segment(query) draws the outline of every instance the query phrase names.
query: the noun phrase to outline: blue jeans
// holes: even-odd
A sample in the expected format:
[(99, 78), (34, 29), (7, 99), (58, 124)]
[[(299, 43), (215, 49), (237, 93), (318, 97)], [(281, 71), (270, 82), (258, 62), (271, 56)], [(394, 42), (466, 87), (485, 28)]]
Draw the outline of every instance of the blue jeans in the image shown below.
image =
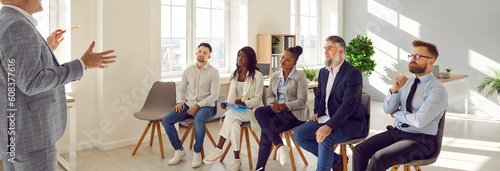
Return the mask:
[(330, 171), (332, 167), (336, 167), (340, 162), (341, 156), (334, 152), (334, 145), (350, 140), (351, 138), (344, 135), (340, 129), (328, 135), (323, 142), (317, 144), (316, 137), (316, 132), (319, 128), (326, 124), (319, 124), (316, 120), (316, 122), (309, 121), (296, 128), (293, 134), (293, 137), (296, 144), (318, 157), (317, 171)]
[(205, 124), (208, 119), (213, 115), (214, 107), (210, 107), (208, 106), (199, 108), (197, 112), (191, 117), (187, 112), (189, 108), (185, 103), (185, 109), (179, 113), (174, 110), (170, 111), (168, 114), (163, 117), (162, 122), (166, 132), (172, 145), (174, 150), (178, 150), (182, 148), (182, 145), (177, 132), (175, 128), (174, 124), (187, 118), (194, 117), (194, 136), (195, 140), (194, 148), (194, 152), (198, 153), (201, 152), (203, 145), (205, 134)]

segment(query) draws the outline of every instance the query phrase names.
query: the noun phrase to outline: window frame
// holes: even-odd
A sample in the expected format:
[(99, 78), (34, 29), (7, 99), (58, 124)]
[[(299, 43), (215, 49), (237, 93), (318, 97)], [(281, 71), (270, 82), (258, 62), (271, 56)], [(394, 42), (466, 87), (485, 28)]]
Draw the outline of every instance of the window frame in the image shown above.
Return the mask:
[[(301, 43), (302, 39), (301, 35), (303, 28), (302, 30), (301, 23), (301, 17), (315, 17), (317, 25), (316, 26), (316, 59), (313, 61), (309, 62), (299, 61), (301, 66), (302, 65), (310, 65), (317, 66), (321, 65), (322, 61), (321, 60), (321, 50), (323, 49), (321, 43), (320, 45), (321, 25), (321, 21), (320, 23), (321, 17), (320, 18), (321, 10), (321, 1), (319, 0), (315, 0), (316, 2), (316, 16), (306, 15), (302, 15), (301, 6), (301, 1), (306, 1), (304, 0), (291, 0), (291, 15), (290, 13), (291, 21), (291, 33), (296, 35), (296, 39), (297, 45), (304, 47)], [(306, 0), (309, 4), (310, 6), (310, 0)]]
[[(195, 52), (196, 53), (199, 44), (196, 43), (197, 39), (207, 39), (212, 40), (221, 38), (214, 37), (212, 33), (212, 29), (210, 29), (210, 37), (196, 37), (196, 29), (198, 26), (196, 22), (196, 9), (209, 9), (210, 13), (210, 24), (208, 27), (212, 28), (212, 24), (214, 24), (212, 21), (212, 10), (222, 10), (219, 8), (214, 8), (212, 0), (209, 1), (210, 7), (196, 7), (196, 0), (186, 0), (186, 16), (187, 20), (186, 25), (187, 30), (185, 40), (187, 44), (186, 61), (183, 61), (183, 66), (196, 60)], [(222, 37), (224, 44), (223, 59), (224, 57), (224, 64), (222, 68), (221, 67), (217, 68), (220, 73), (224, 73), (229, 72), (229, 63), (230, 61), (228, 56), (229, 48), (229, 9), (229, 0), (223, 0), (224, 6), (224, 37)], [(166, 79), (178, 77), (181, 77), (184, 70), (184, 69), (178, 71), (161, 71), (161, 78)], [(161, 36), (160, 40), (167, 39), (185, 39), (174, 37), (170, 33), (170, 37), (165, 37)], [(161, 3), (159, 7), (168, 6), (176, 6), (171, 3), (168, 5)], [(212, 66), (212, 57), (208, 61)], [(170, 26), (174, 25), (170, 19)], [(170, 16), (172, 20), (172, 16), (172, 10), (170, 10), (171, 14)], [(208, 42), (212, 45), (212, 42)], [(172, 28), (170, 31), (172, 32)], [(214, 49), (211, 50), (214, 51)]]

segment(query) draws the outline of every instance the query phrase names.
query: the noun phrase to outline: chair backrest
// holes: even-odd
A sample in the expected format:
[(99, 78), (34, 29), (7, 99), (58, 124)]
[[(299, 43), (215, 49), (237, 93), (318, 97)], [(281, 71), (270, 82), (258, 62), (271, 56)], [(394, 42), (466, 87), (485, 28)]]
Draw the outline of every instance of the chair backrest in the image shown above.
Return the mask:
[(434, 163), (437, 159), (440, 153), (442, 145), (442, 141), (444, 132), (446, 110), (440, 120), (438, 127), (438, 132), (434, 139), (436, 144), (436, 147), (434, 153), (429, 158), (420, 160), (414, 160), (406, 163), (403, 165), (419, 166), (428, 165)]
[(365, 110), (367, 116), (368, 115), (369, 117), (370, 113), (370, 110), (371, 106), (370, 102), (371, 100), (371, 96), (368, 94), (362, 94), (362, 103)]
[(438, 127), (438, 132), (436, 136), (435, 135), (436, 148), (434, 154), (429, 158), (433, 159), (434, 157), (436, 160), (439, 155), (441, 150), (443, 136), (444, 134), (444, 129), (445, 119), (446, 111), (444, 111), (444, 113), (440, 120)]
[(176, 89), (175, 82), (166, 82), (156, 81), (152, 86), (149, 92), (145, 102), (141, 111), (148, 110), (160, 111), (165, 112), (165, 114), (172, 110), (173, 108), (176, 104)]
[(362, 94), (362, 104), (364, 108), (368, 126), (367, 129), (367, 131), (365, 137), (368, 136), (370, 127), (370, 118), (371, 102), (371, 96), (368, 94)]

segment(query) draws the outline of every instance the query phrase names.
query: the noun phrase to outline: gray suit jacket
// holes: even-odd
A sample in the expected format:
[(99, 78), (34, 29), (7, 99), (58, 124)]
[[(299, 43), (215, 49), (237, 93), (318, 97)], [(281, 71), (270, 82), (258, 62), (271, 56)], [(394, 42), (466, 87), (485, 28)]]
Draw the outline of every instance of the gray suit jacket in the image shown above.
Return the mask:
[[(307, 105), (308, 88), (308, 84), (306, 76), (302, 71), (295, 70), (294, 78), (290, 78), (287, 83), (285, 87), (285, 103), (289, 109), (299, 121), (306, 121), (310, 118), (309, 109)], [(267, 103), (269, 104), (272, 102), (277, 102), (278, 100), (277, 94), (278, 90), (278, 86), (280, 82), (279, 76), (282, 71), (278, 72), (274, 72), (271, 78), (267, 95)]]
[[(27, 18), (18, 11), (12, 8), (4, 7), (0, 10), (0, 88), (0, 152), (6, 155), (8, 141), (8, 133), (11, 133), (9, 136), (15, 138), (14, 144), (16, 154), (23, 154), (41, 149), (54, 144), (63, 134), (65, 130), (67, 117), (66, 114), (67, 110), (64, 85), (72, 81), (79, 80), (83, 74), (82, 64), (77, 59), (61, 65), (57, 61), (50, 47), (45, 40)], [(15, 91), (10, 92), (10, 96), (14, 94), (15, 99), (10, 98), (6, 87), (15, 87)], [(5, 117), (15, 112), (15, 120), (12, 124), (12, 119)], [(14, 109), (18, 111), (10, 111), (6, 109)], [(9, 130), (9, 126), (15, 128)], [(12, 134), (13, 129), (16, 134)]]

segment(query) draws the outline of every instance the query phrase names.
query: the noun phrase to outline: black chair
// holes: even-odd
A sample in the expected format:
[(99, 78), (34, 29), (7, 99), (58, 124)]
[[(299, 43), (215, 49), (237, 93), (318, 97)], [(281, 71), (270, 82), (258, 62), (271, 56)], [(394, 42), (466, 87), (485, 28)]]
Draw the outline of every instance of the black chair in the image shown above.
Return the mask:
[(391, 170), (392, 171), (396, 171), (399, 169), (400, 165), (404, 165), (404, 171), (410, 171), (411, 166), (413, 166), (416, 171), (421, 171), (421, 170), (420, 166), (429, 165), (435, 162), (437, 159), (440, 153), (442, 145), (442, 141), (444, 132), (444, 129), (446, 110), (440, 120), (438, 128), (438, 133), (435, 137), (435, 141), (437, 145), (434, 154), (430, 157), (426, 159), (419, 160), (415, 160), (402, 164), (393, 166)]

